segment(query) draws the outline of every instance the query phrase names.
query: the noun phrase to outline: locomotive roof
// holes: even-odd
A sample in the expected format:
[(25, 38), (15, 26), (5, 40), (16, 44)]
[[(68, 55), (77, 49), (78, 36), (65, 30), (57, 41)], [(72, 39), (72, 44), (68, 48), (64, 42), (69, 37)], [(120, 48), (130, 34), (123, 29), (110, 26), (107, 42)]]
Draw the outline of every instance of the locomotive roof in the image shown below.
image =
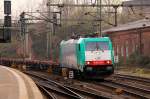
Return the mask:
[(70, 39), (66, 41), (63, 40), (61, 43), (61, 44), (65, 44), (76, 43), (80, 43), (84, 40), (89, 41), (101, 41), (99, 40), (105, 41), (109, 41), (110, 40), (109, 37), (101, 37), (99, 38), (84, 38), (74, 39)]

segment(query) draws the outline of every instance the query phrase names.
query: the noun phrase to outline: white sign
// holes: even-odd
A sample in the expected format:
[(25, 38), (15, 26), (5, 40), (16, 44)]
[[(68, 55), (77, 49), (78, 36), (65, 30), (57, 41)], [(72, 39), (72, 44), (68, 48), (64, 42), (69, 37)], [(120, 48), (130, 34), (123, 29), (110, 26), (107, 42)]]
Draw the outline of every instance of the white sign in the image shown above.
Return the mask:
[(69, 71), (69, 78), (72, 79), (74, 78), (74, 72), (73, 71)]
[(119, 63), (119, 57), (118, 56), (114, 56), (114, 61), (115, 63)]

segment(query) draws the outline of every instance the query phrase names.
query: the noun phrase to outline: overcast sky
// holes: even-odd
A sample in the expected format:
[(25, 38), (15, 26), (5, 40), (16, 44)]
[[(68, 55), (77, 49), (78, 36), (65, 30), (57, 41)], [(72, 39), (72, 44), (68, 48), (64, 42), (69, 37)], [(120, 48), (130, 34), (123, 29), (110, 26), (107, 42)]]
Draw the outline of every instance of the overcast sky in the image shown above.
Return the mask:
[[(12, 2), (12, 11), (13, 15), (12, 13), (13, 20), (16, 16), (17, 18), (21, 12), (26, 11), (31, 11), (31, 8), (34, 12), (35, 11), (39, 9), (39, 5), (41, 4), (43, 0), (11, 0)], [(3, 12), (3, 4), (4, 0), (0, 0), (0, 19), (3, 19), (3, 15), (4, 17)]]
[[(29, 11), (30, 9), (30, 12), (32, 8), (34, 11), (38, 9), (39, 5), (40, 4), (41, 4), (43, 0), (11, 0), (12, 2), (12, 14), (13, 12), (12, 16), (15, 17), (19, 15), (21, 13), (19, 12), (25, 11)], [(4, 0), (0, 0), (0, 18), (3, 18), (3, 4)]]

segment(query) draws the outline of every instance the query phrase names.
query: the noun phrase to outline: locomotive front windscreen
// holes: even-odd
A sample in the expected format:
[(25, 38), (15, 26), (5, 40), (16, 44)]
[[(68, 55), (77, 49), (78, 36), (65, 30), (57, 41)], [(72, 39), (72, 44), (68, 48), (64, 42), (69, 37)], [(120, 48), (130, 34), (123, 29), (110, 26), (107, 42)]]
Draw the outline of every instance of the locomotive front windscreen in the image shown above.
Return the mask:
[(109, 45), (108, 44), (110, 43), (106, 42), (87, 42), (86, 45), (86, 51), (92, 51), (105, 50), (109, 50)]

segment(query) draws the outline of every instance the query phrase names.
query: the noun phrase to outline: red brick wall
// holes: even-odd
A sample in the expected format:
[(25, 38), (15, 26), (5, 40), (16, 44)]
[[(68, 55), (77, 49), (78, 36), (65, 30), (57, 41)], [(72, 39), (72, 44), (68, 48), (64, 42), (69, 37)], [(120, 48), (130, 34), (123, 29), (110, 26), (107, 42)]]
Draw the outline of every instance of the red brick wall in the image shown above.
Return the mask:
[(150, 31), (147, 31), (142, 34), (143, 40), (142, 38), (143, 45), (143, 49), (144, 53), (142, 54), (150, 56)]
[(126, 31), (110, 32), (108, 33), (111, 39), (112, 39), (115, 55), (118, 55), (120, 59), (122, 57), (125, 62), (127, 58), (127, 57), (131, 55), (133, 52), (138, 51), (140, 52), (140, 32), (141, 34), (141, 50), (142, 54), (150, 56), (150, 29), (148, 28), (144, 28), (142, 29), (126, 30)]

